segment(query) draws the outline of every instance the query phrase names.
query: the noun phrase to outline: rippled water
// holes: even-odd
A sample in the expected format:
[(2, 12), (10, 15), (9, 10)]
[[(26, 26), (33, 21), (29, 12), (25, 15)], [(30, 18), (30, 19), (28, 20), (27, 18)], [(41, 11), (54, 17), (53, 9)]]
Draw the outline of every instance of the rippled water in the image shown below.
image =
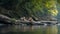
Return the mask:
[(52, 25), (48, 26), (40, 25), (32, 25), (34, 26), (26, 25), (1, 25), (0, 28), (0, 34), (60, 34), (60, 26), (58, 25)]

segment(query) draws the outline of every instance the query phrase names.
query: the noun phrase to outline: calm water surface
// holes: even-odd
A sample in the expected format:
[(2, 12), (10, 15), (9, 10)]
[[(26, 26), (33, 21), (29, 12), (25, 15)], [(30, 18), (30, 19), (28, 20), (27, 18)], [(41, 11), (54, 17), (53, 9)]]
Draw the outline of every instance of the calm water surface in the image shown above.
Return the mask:
[(56, 25), (47, 26), (37, 25), (39, 26), (35, 25), (31, 26), (23, 25), (0, 25), (0, 34), (60, 34), (60, 26)]

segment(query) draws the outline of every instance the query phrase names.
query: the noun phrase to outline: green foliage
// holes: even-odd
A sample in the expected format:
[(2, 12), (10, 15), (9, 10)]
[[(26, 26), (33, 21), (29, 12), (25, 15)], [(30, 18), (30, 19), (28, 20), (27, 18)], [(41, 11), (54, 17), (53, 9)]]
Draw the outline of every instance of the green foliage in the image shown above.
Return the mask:
[(60, 4), (60, 0), (56, 0), (58, 1), (56, 2)]
[[(1, 5), (1, 7), (5, 8), (6, 10), (11, 10), (11, 11), (9, 11), (9, 13), (8, 14), (10, 17), (12, 17), (12, 18), (19, 18), (23, 16), (29, 17), (29, 16), (35, 16), (35, 17), (44, 17), (44, 16), (50, 16), (51, 15), (51, 16), (56, 16), (58, 14), (58, 11), (57, 11), (56, 4), (57, 4), (57, 1), (56, 0), (0, 0), (0, 5)], [(59, 0), (58, 0), (59, 1)], [(58, 3), (59, 3), (59, 2)], [(5, 12), (5, 11), (4, 11)], [(7, 12), (8, 12), (8, 11)]]

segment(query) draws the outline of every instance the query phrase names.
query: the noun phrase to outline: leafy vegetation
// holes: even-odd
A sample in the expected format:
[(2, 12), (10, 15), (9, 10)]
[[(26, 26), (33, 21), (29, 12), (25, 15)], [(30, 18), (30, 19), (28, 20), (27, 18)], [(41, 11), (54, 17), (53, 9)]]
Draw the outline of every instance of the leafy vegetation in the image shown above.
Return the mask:
[(0, 0), (0, 14), (3, 14), (9, 17), (13, 18), (17, 18), (17, 19), (24, 16), (27, 17), (33, 17), (31, 16), (37, 17), (41, 17), (39, 18), (44, 17), (48, 17), (49, 15), (49, 17), (53, 16), (57, 16), (58, 12), (56, 5), (59, 3), (60, 3), (59, 0)]

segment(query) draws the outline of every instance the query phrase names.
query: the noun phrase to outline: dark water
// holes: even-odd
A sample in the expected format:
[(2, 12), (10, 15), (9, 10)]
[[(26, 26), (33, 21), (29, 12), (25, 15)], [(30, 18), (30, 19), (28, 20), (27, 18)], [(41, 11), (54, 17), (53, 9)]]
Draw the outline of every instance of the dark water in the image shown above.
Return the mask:
[(56, 25), (47, 26), (41, 25), (35, 25), (31, 26), (21, 25), (0, 25), (0, 34), (60, 34), (60, 26)]

